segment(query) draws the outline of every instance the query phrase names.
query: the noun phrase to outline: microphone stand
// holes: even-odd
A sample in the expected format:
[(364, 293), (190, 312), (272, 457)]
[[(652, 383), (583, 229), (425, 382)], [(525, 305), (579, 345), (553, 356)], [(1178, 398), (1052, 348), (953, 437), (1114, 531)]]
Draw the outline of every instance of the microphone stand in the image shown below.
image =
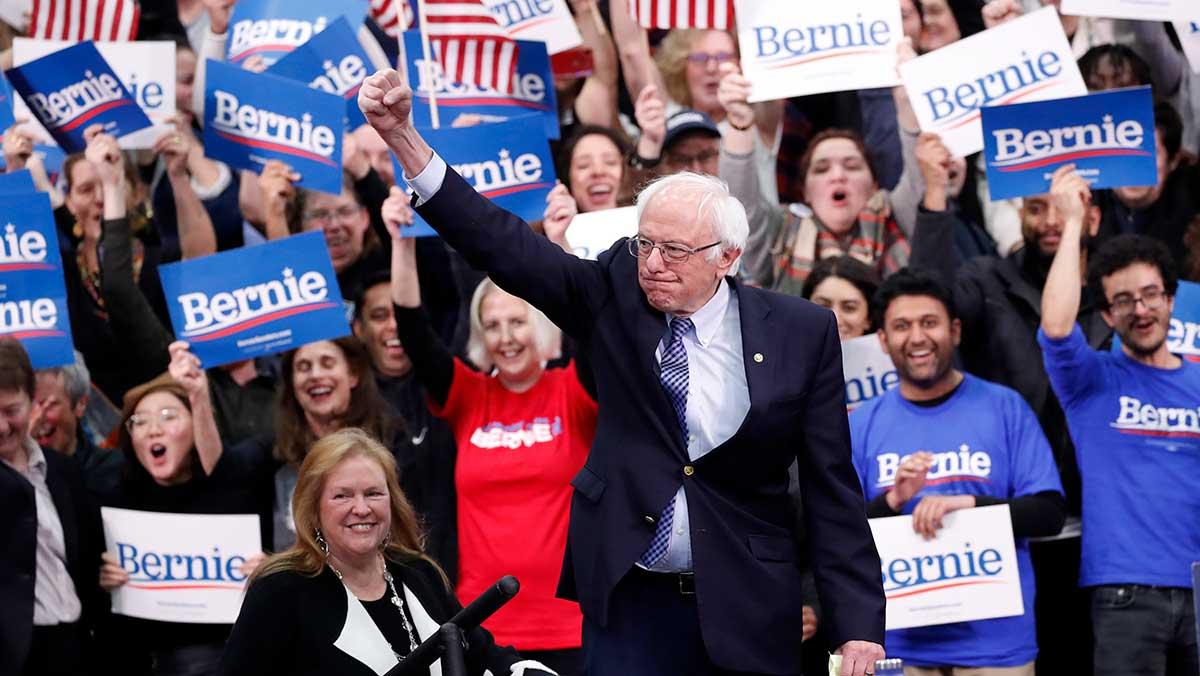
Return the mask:
[(445, 676), (467, 676), (464, 648), (466, 634), (475, 628), (516, 595), (520, 587), (518, 580), (510, 574), (502, 578), (439, 628), (437, 633), (423, 641), (416, 649), (385, 674), (385, 676), (427, 676), (429, 666), (440, 658), (443, 660), (442, 671)]

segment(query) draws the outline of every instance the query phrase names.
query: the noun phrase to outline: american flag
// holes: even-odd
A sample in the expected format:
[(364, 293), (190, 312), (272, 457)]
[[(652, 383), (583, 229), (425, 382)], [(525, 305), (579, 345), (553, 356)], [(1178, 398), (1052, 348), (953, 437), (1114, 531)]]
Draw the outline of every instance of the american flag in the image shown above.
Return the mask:
[(33, 38), (67, 40), (128, 41), (136, 39), (140, 15), (140, 10), (135, 0), (32, 0), (31, 15), (28, 36)]
[(517, 44), (497, 22), (480, 0), (418, 0), (423, 3), (426, 28), (436, 60), (441, 63), (447, 78), (465, 84), (472, 84), (506, 93), (511, 93), (516, 66)]
[(664, 29), (682, 28), (731, 30), (734, 22), (734, 11), (733, 0), (629, 0), (630, 15), (643, 27)]
[(398, 37), (401, 32), (409, 28), (413, 22), (413, 10), (407, 0), (371, 0), (370, 7), (370, 16), (383, 31), (390, 37)]

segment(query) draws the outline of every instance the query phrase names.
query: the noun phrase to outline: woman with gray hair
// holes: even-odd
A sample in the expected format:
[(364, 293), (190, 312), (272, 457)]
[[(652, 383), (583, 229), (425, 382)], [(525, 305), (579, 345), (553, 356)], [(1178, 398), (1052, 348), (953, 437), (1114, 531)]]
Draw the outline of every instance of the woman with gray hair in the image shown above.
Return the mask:
[(521, 580), (522, 592), (485, 624), (499, 643), (512, 645), (524, 656), (547, 665), (563, 676), (581, 673), (582, 616), (577, 604), (555, 597), (566, 543), (573, 479), (584, 465), (596, 429), (597, 405), (578, 380), (575, 364), (548, 369), (546, 363), (558, 356), (562, 334), (540, 311), (485, 278), (475, 290), (470, 305), (469, 359), (480, 372), (454, 356), (440, 342), (422, 308), (413, 238), (399, 238), (399, 227), (412, 219), (402, 192), (393, 187), (393, 196), (384, 203), (382, 214), (392, 239), (392, 298), (400, 346), (410, 357), (415, 375), (427, 391), (432, 412), (448, 421), (457, 441), (455, 480), (458, 535), (457, 595), (465, 605), (505, 574), (514, 574)]

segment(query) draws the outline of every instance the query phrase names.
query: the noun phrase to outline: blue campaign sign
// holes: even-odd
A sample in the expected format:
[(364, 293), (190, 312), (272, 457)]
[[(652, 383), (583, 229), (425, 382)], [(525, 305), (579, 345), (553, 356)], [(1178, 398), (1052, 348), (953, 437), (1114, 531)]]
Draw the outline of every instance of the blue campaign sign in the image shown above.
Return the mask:
[[(47, 173), (49, 179), (51, 183), (56, 183), (58, 179), (62, 166), (65, 162), (66, 154), (58, 145), (34, 143), (34, 155), (40, 155)], [(2, 154), (0, 154), (0, 171), (6, 170), (7, 166)]]
[(9, 70), (6, 73), (12, 85), (22, 97), (32, 112), (60, 146), (69, 152), (82, 152), (86, 146), (83, 137), (84, 131), (93, 124), (102, 124), (106, 132), (118, 137), (151, 126), (150, 120), (91, 42), (83, 42)]
[(983, 108), (982, 115), (988, 187), (992, 200), (1045, 193), (1049, 191), (1051, 175), (1059, 166), (1072, 163), (1093, 188), (1152, 185), (1157, 182), (1156, 148), (1152, 96), (1149, 86), (1093, 93), (1086, 96)]
[(37, 192), (31, 173), (27, 169), (23, 169), (13, 172), (0, 174), (0, 192), (5, 193), (26, 193)]
[(61, 257), (49, 197), (43, 193), (6, 193), (0, 201), (0, 279), (0, 334), (18, 339), (28, 352), (35, 369), (73, 363), (74, 356)]
[(310, 232), (252, 247), (246, 247), (158, 267), (176, 338), (187, 341), (205, 368), (291, 349), (311, 342), (339, 337), (349, 333), (337, 280), (321, 233)]
[(15, 120), (13, 112), (13, 108), (14, 104), (11, 86), (6, 77), (0, 76), (0, 133), (4, 132), (14, 124)]
[(555, 184), (554, 166), (540, 116), (527, 115), (502, 122), (459, 128), (426, 129), (420, 132), (444, 160), (481, 194), (526, 221), (540, 220), (544, 213), (546, 197)]
[(281, 59), (266, 72), (271, 74), (306, 83), (310, 87), (343, 97), (346, 103), (346, 128), (352, 130), (366, 123), (365, 119), (358, 106), (357, 95), (362, 82), (368, 74), (369, 60), (358, 42), (354, 32), (344, 17), (339, 17), (323, 31)]
[(546, 138), (557, 140), (560, 132), (556, 96), (551, 70), (550, 59), (544, 42), (518, 40), (516, 75), (513, 79), (513, 91), (511, 95), (475, 85), (447, 82), (441, 65), (435, 60), (427, 61), (420, 57), (423, 53), (419, 33), (415, 31), (407, 31), (404, 35), (406, 52), (409, 56), (408, 70), (409, 82), (416, 82), (413, 116), (414, 122), (418, 127), (432, 127), (428, 92), (434, 92), (442, 125), (447, 126), (461, 113), (472, 113), (482, 115), (486, 121), (492, 122), (538, 112), (543, 118)]
[(236, 5), (230, 20), (226, 58), (229, 62), (237, 64), (254, 55), (262, 56), (268, 67), (321, 32), (339, 17), (345, 17), (350, 25), (356, 27), (362, 23), (367, 11), (367, 0), (240, 0)]
[(204, 150), (207, 156), (237, 168), (260, 171), (269, 159), (285, 162), (301, 175), (298, 186), (340, 195), (342, 183), (342, 142), (345, 104), (340, 96), (310, 88), (299, 82), (267, 74), (257, 74), (226, 63), (209, 60), (205, 98)]

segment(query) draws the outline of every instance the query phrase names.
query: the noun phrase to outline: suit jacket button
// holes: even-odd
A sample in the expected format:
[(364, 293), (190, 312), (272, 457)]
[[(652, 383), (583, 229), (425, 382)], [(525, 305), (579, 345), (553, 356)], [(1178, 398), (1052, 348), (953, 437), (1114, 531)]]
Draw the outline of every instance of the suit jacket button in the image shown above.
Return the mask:
[(695, 471), (694, 467), (690, 465), (685, 465), (683, 468), (683, 472), (685, 476), (692, 476)]
[(653, 516), (649, 515), (645, 515), (644, 518), (645, 522), (652, 525), (656, 523), (656, 519)]

